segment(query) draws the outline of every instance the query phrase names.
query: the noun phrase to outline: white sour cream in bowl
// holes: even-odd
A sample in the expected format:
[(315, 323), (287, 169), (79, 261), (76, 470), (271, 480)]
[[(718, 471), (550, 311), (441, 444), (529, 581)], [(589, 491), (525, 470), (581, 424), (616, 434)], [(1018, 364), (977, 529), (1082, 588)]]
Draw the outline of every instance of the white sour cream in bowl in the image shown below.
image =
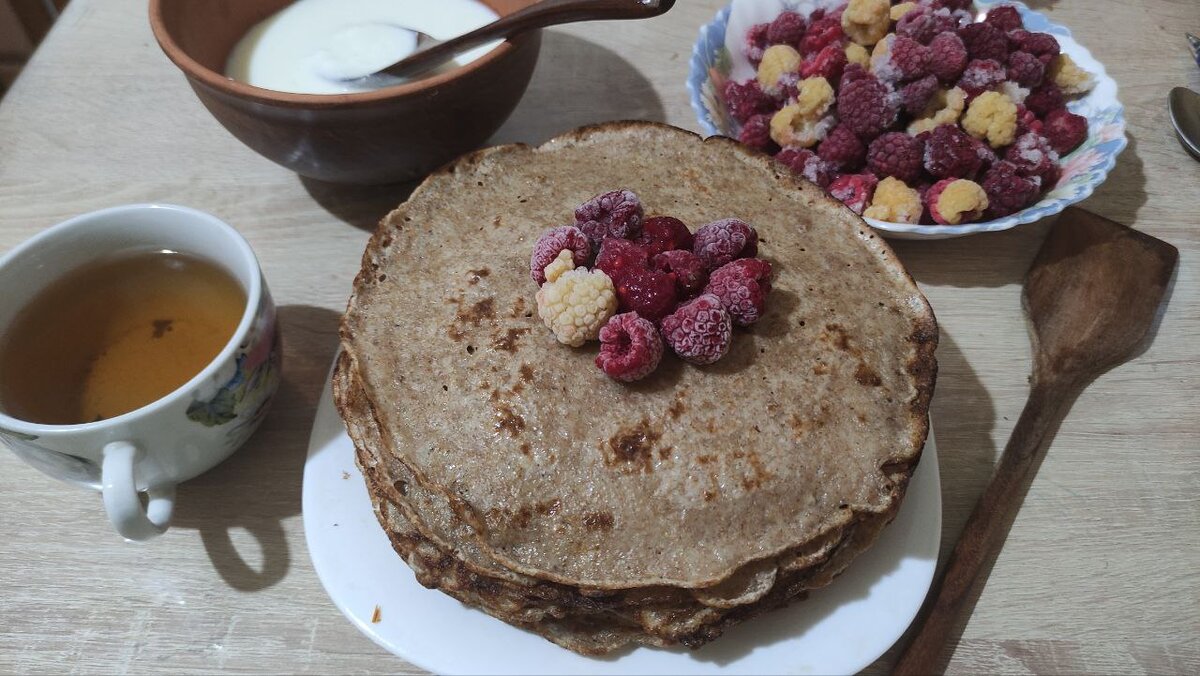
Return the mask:
[[(235, 46), (226, 64), (226, 76), (257, 87), (284, 92), (306, 94), (337, 94), (368, 91), (382, 85), (379, 81), (359, 81), (343, 79), (374, 72), (412, 53), (417, 43), (416, 30), (441, 40), (453, 38), (492, 22), (498, 18), (496, 12), (477, 0), (299, 0), (256, 25)], [(448, 66), (464, 65), (480, 57), (498, 45), (497, 41), (460, 54)]]

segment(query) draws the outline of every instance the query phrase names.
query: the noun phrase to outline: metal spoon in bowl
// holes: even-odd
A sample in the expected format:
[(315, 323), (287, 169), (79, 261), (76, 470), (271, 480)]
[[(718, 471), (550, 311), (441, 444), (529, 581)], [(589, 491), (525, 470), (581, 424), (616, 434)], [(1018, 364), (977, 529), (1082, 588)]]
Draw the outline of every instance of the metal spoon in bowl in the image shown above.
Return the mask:
[(1184, 149), (1196, 159), (1200, 161), (1200, 94), (1183, 87), (1176, 87), (1170, 92), (1169, 101), (1169, 113), (1173, 125)]
[(443, 41), (416, 30), (393, 24), (361, 24), (344, 29), (332, 37), (325, 51), (318, 56), (317, 72), (327, 79), (338, 81), (355, 81), (365, 84), (389, 85), (435, 69), (462, 53), (481, 45), (529, 30), (565, 23), (600, 20), (644, 19), (662, 15), (673, 7), (675, 0), (543, 0), (461, 36)]

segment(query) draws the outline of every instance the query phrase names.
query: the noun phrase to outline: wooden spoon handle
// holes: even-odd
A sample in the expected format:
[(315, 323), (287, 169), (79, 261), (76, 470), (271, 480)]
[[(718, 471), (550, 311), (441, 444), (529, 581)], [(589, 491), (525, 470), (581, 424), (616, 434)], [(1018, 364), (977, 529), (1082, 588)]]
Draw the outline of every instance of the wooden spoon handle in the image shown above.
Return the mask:
[(1071, 403), (1071, 388), (1057, 385), (1042, 386), (1035, 381), (1028, 400), (999, 461), (992, 478), (975, 507), (926, 603), (925, 616), (917, 634), (901, 655), (893, 670), (894, 676), (938, 674), (944, 667), (941, 657), (960, 619), (965, 621), (964, 612), (973, 608), (979, 585), (986, 581), (986, 572), (1002, 547), (1010, 526), (1022, 502), (1028, 483), (1044, 456), (1043, 444)]
[(637, 0), (542, 0), (475, 30), (415, 53), (381, 72), (403, 77), (412, 75), (444, 62), (458, 54), (491, 41), (530, 30), (558, 24), (586, 21), (649, 18), (663, 13), (673, 6), (675, 0), (663, 0), (647, 3)]

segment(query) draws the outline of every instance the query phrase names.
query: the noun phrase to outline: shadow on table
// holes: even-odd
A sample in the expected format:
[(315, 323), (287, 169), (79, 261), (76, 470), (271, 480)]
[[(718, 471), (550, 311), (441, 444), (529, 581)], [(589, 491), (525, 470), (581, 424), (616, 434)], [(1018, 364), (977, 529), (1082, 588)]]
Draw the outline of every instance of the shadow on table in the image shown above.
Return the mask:
[[(283, 339), (283, 379), (271, 411), (261, 428), (242, 449), (217, 468), (179, 487), (173, 527), (197, 530), (217, 573), (233, 588), (242, 591), (257, 591), (270, 587), (282, 579), (290, 567), (292, 557), (282, 521), (300, 514), (303, 470), (313, 416), (338, 344), (337, 329), (339, 314), (331, 310), (301, 305), (280, 306), (278, 313)], [(258, 543), (259, 555), (246, 556), (253, 547), (235, 546), (234, 529), (244, 529)]]
[[(488, 145), (516, 142), (537, 143), (579, 126), (617, 119), (665, 120), (665, 111), (653, 85), (627, 60), (612, 50), (575, 36), (557, 31), (546, 31), (540, 57), (527, 92), (509, 119), (489, 141)], [(421, 181), (375, 186), (360, 186), (332, 184), (301, 177), (300, 182), (312, 198), (331, 215), (355, 227), (371, 232), (383, 217), (408, 197)]]

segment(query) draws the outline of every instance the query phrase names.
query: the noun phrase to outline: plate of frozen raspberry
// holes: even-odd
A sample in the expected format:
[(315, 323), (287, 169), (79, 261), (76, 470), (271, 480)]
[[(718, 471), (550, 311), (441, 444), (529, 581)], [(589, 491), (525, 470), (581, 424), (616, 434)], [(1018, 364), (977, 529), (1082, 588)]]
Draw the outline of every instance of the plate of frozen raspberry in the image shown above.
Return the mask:
[(1006, 0), (916, 0), (735, 0), (702, 28), (692, 55), (688, 88), (700, 125), (708, 134), (729, 136), (764, 152), (828, 191), (889, 238), (937, 239), (1004, 230), (1050, 216), (1088, 197), (1104, 181), (1126, 143), (1124, 109), (1117, 97), (1117, 86), (1101, 64), (1061, 26), (1020, 3)]

